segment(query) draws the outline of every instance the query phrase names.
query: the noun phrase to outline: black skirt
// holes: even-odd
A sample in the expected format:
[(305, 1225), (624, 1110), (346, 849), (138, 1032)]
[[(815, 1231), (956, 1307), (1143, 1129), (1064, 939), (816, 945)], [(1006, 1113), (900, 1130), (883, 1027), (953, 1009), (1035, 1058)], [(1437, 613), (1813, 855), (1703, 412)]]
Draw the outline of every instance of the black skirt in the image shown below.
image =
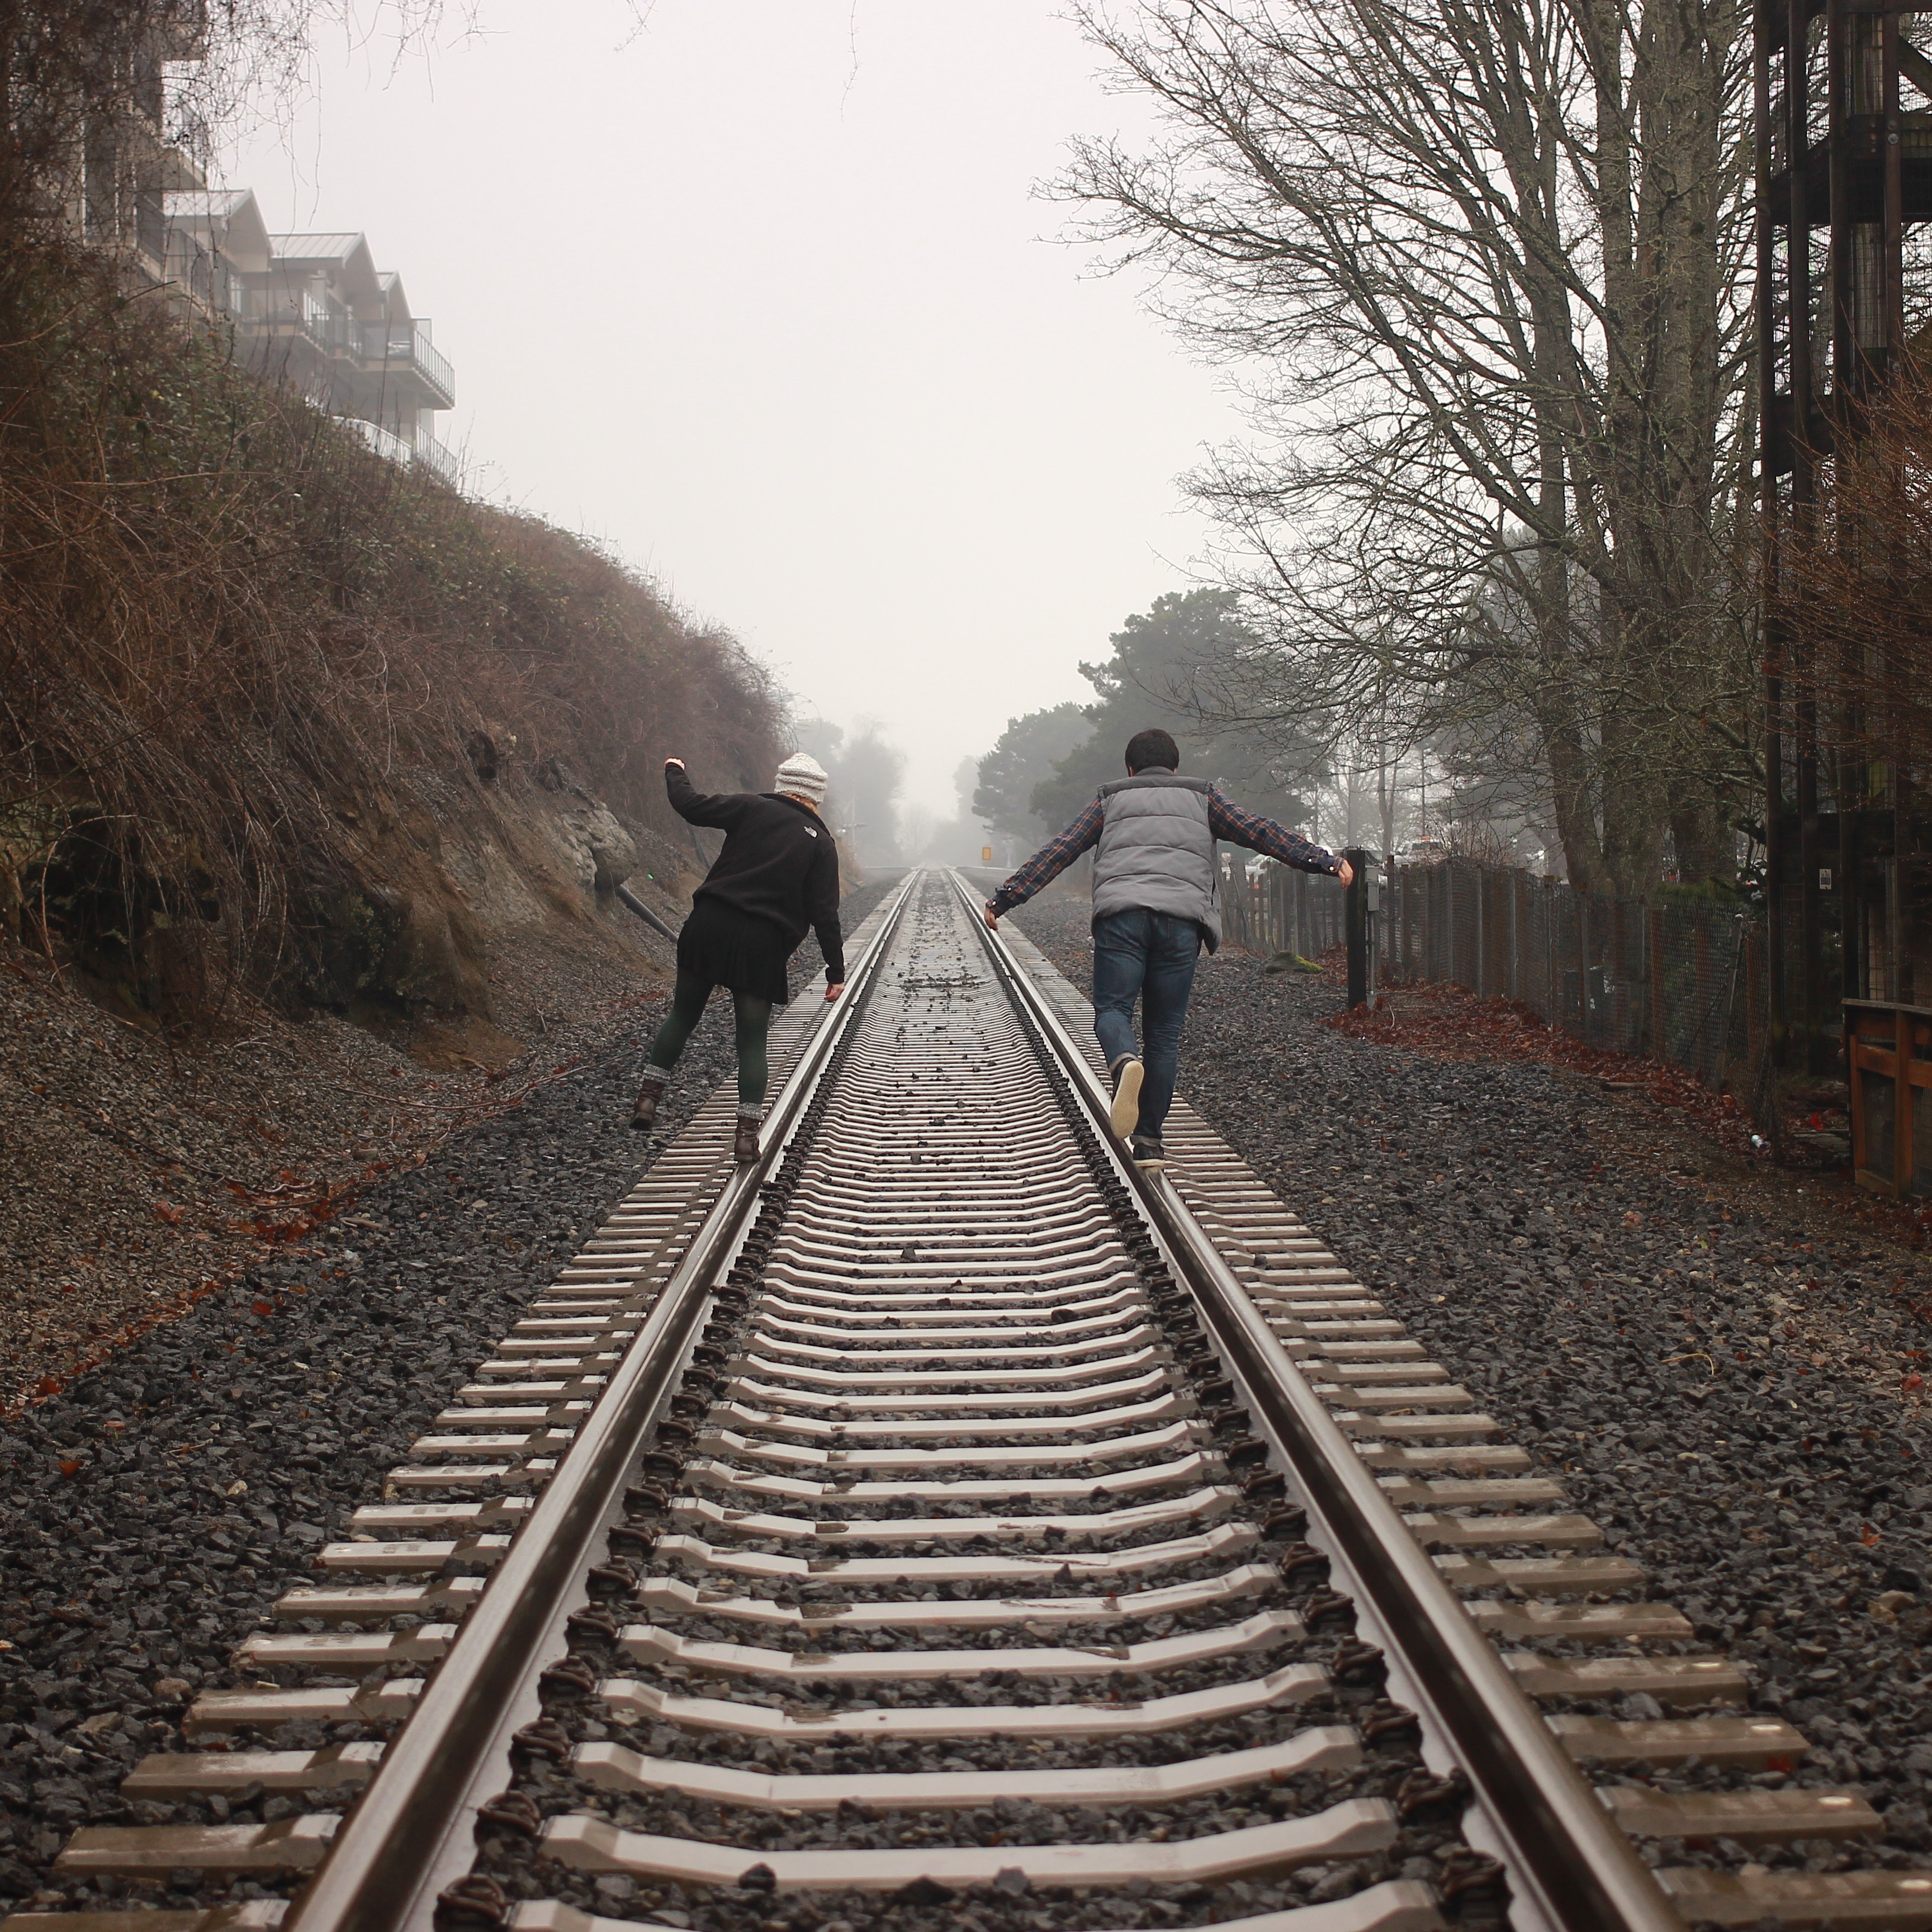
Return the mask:
[(794, 948), (783, 929), (772, 922), (740, 911), (708, 897), (700, 896), (679, 934), (676, 949), (677, 970), (736, 993), (784, 1004), (790, 998), (786, 966)]

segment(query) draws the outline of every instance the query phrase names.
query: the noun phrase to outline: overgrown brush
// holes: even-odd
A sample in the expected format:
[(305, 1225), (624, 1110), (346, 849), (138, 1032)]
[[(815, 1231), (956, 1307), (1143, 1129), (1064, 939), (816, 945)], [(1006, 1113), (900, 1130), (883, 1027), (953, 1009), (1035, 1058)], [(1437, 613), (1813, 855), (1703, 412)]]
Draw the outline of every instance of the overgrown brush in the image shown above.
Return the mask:
[(782, 709), (767, 675), (728, 636), (693, 627), (640, 579), (582, 540), (529, 518), (476, 506), (420, 470), (400, 470), (302, 400), (234, 367), (219, 338), (183, 327), (158, 296), (126, 297), (104, 272), (46, 248), (30, 274), (16, 260), (0, 297), (0, 904), (22, 934), (134, 963), (156, 932), (182, 934), (163, 951), (222, 954), (228, 969), (261, 984), (298, 960), (323, 902), (355, 873), (344, 818), (368, 810), (373, 788), (424, 796), (451, 783), (481, 788), (508, 756), (526, 772), (569, 766), (623, 815), (664, 825), (660, 759), (674, 748), (743, 784), (763, 784), (778, 752)]

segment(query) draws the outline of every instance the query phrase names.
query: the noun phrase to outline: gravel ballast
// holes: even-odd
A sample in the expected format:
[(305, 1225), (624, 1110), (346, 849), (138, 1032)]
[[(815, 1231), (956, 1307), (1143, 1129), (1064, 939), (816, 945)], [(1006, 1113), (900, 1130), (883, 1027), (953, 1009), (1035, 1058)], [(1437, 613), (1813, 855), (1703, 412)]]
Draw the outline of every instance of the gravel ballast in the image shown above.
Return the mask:
[[(1921, 1374), (1932, 1339), (1906, 1303), (1924, 1292), (1923, 1264), (1903, 1250), (1828, 1236), (1798, 1190), (1711, 1184), (1694, 1147), (1633, 1112), (1633, 1102), (1537, 1065), (1454, 1063), (1345, 1038), (1320, 1022), (1342, 1004), (1326, 981), (1263, 974), (1260, 961), (1228, 951), (1202, 963), (1183, 1048), (1180, 1092), (1450, 1371), (1604, 1529), (1611, 1550), (1645, 1566), (1652, 1597), (1675, 1602), (1697, 1627), (1697, 1649), (1722, 1648), (1748, 1667), (1756, 1708), (1787, 1717), (1813, 1743), (1790, 1782), (1856, 1785), (1886, 1817), (1883, 1844), (1760, 1851), (1767, 1865), (1932, 1863), (1925, 1804), (1932, 1768), (1932, 1475)], [(1087, 905), (1070, 897), (1035, 902), (1016, 921), (1083, 990), (1091, 980)], [(1661, 1786), (1786, 1781), (1777, 1771), (1744, 1779), (1706, 1772), (1656, 1776)], [(1604, 1714), (1654, 1717), (1644, 1698)], [(1672, 1846), (1670, 1862), (1726, 1862)]]
[[(878, 1781), (832, 1810), (714, 1804), (675, 1789), (604, 1791), (556, 1760), (562, 1740), (530, 1751), (520, 1787), (525, 1820), (578, 1814), (645, 1832), (731, 1847), (738, 1876), (716, 1886), (668, 1882), (646, 1869), (634, 1875), (569, 1870), (524, 1831), (483, 1833), (482, 1868), (515, 1899), (553, 1898), (614, 1917), (666, 1917), (704, 1932), (770, 1932), (775, 1926), (1010, 1928), (1010, 1932), (1055, 1932), (1055, 1928), (1191, 1926), (1335, 1898), (1396, 1875), (1436, 1880), (1455, 1844), (1454, 1820), (1417, 1813), (1386, 1851), (1298, 1873), (1251, 1867), (1238, 1881), (1214, 1885), (1151, 1879), (1123, 1885), (1054, 1883), (1035, 1849), (1046, 1844), (1174, 1844), (1320, 1814), (1352, 1798), (1414, 1798), (1420, 1770), (1419, 1739), (1383, 1702), (1378, 1652), (1360, 1655), (1346, 1618), (1319, 1606), (1325, 1566), (1318, 1561), (1279, 1591), (1264, 1588), (1252, 1608), (1300, 1608), (1309, 1628), (1285, 1634), (1267, 1655), (1231, 1654), (1217, 1662), (1166, 1665), (1148, 1676), (1064, 1674), (1027, 1668), (842, 1679), (836, 1687), (735, 1671), (694, 1680), (686, 1660), (632, 1660), (587, 1622), (572, 1634), (585, 1675), (574, 1682), (556, 1678), (545, 1714), (571, 1737), (605, 1741), (642, 1754), (777, 1777), (857, 1774)], [(901, 1065), (904, 1093), (914, 1079), (937, 1080), (938, 1093), (905, 1094), (948, 1132), (971, 1136), (940, 1156), (955, 1186), (978, 1177), (1001, 1202), (1022, 1202), (1035, 1186), (1078, 1216), (1088, 1231), (1064, 1252), (1066, 1232), (1014, 1226), (993, 1254), (968, 1257), (976, 1215), (960, 1198), (920, 1213), (924, 1222), (960, 1213), (952, 1234), (932, 1226), (896, 1258), (921, 1267), (950, 1256), (923, 1283), (969, 1306), (976, 1328), (989, 1295), (1032, 1284), (1058, 1310), (1068, 1268), (1105, 1275), (1112, 1294), (1132, 1270), (1141, 1292), (1113, 1319), (1157, 1336), (1171, 1353), (1173, 1385), (1185, 1390), (1205, 1344), (1188, 1297), (1177, 1289), (1150, 1244), (1136, 1256), (1142, 1224), (1099, 1143), (1069, 1097), (1060, 1102), (1078, 1138), (1058, 1144), (1049, 1174), (1040, 1142), (1018, 1157), (982, 1148), (1006, 1103), (985, 1093), (974, 1053), (915, 1072), (922, 1054), (916, 1044)], [(1372, 1733), (1360, 1763), (1242, 1785), (1175, 1802), (1022, 1803), (1016, 1794), (962, 1808), (921, 1803), (899, 1778), (976, 1771), (1036, 1777), (1126, 1766), (1181, 1762), (1279, 1742), (1315, 1725), (1360, 1723)], [(862, 1240), (864, 1209), (840, 1207), (852, 1181), (840, 1160), (814, 1178), (814, 1156), (770, 1190), (736, 1275), (746, 1300), (708, 1334), (726, 1360), (758, 1352), (801, 1277), (838, 1264), (836, 1243)], [(962, 1523), (956, 1543), (935, 1520), (946, 1513), (902, 1496), (882, 1503), (776, 1504), (772, 1519), (822, 1534), (830, 1509), (852, 1533), (832, 1546), (843, 1559), (1082, 1548), (1079, 1510), (996, 1510), (990, 1533)], [(1162, 1562), (1147, 1586), (1226, 1576), (1232, 1563), (1281, 1561), (1300, 1532), (1300, 1512), (1278, 1508), (1270, 1478), (1244, 1495), (1234, 1468), (1210, 1456), (1222, 1488), (1214, 1519), (1242, 1528), (1239, 1548)], [(1016, 1584), (996, 1576), (924, 1579), (898, 1574), (862, 1588), (838, 1575), (734, 1582), (729, 1586), (791, 1604), (853, 1604), (875, 1595), (904, 1606), (920, 1599), (974, 1600), (1006, 1610), (999, 1639), (1026, 1642), (1014, 1627)], [(945, 1011), (954, 988), (969, 1012), (986, 981), (975, 970), (977, 945), (932, 884), (910, 916), (915, 938), (924, 922), (967, 949), (940, 946), (917, 960), (919, 988), (898, 1010), (898, 1040), (920, 1040), (924, 1016)], [(668, 1696), (694, 1692), (818, 1723), (813, 1736), (770, 1735), (724, 1724), (661, 1722), (656, 1712), (628, 1718), (616, 1700), (604, 1706), (575, 1695), (577, 1684), (611, 1676), (635, 1678)], [(963, 1404), (984, 1400), (978, 1370), (1014, 1372), (962, 1346), (949, 1330), (893, 1330), (865, 1322), (874, 1345), (849, 1358), (908, 1352), (916, 1333), (948, 1346), (925, 1365), (947, 1384), (891, 1416), (910, 1425), (956, 1421)], [(1214, 1685), (1256, 1688), (1274, 1663), (1327, 1666), (1333, 1679), (1166, 1729), (1147, 1703)], [(1165, 1632), (1166, 1619), (1145, 1625), (1132, 1610), (1027, 1634), (1052, 1645), (1102, 1647)], [(852, 1855), (850, 1888), (791, 1885), (758, 1859), (802, 1850)], [(760, 1358), (772, 1436), (793, 1400), (823, 1404), (811, 1364)], [(842, 1728), (847, 1713), (945, 1709), (948, 1718), (928, 1736), (872, 1736)], [(1092, 1424), (1004, 1390), (997, 1397), (998, 1437), (1018, 1418), (1052, 1419), (1055, 1446), (1079, 1438)], [(874, 1656), (955, 1648), (956, 1630), (944, 1621), (872, 1634)], [(746, 1643), (744, 1628), (694, 1612), (654, 1607), (652, 1624), (692, 1640)], [(874, 1116), (878, 1094), (862, 1090), (844, 1102), (833, 1096), (828, 1130), (846, 1146), (846, 1162)], [(710, 1451), (686, 1461), (640, 1527), (676, 1518)], [(1099, 1580), (1065, 1571), (1021, 1588), (1048, 1599), (1070, 1594), (1089, 1608)], [(890, 1186), (909, 1172), (902, 1162), (926, 1133), (881, 1136), (881, 1180)], [(944, 1848), (998, 1848), (985, 1875), (990, 1882), (961, 1882)], [(1008, 1520), (1026, 1514), (1064, 1514), (1070, 1526), (1016, 1544)], [(1164, 1540), (1179, 1523), (1107, 1533), (1104, 1547), (1117, 1552)], [(728, 1539), (733, 1554), (786, 1546), (760, 1532), (748, 1510)], [(1215, 1441), (1228, 1442), (1246, 1432), (1240, 1415), (1195, 1386), (1215, 1416)], [(914, 1849), (916, 1862), (884, 1878), (868, 1872), (866, 1853)], [(653, 1538), (638, 1561), (659, 1576), (678, 1574), (683, 1559)], [(1006, 1714), (1049, 1704), (1071, 1721), (1036, 1731)], [(892, 1052), (891, 1021), (854, 1048), (863, 1061)], [(897, 1436), (882, 1415), (868, 1448), (916, 1447), (926, 1435)], [(1039, 1302), (1006, 1305), (1017, 1325), (1036, 1330), (1050, 1320)], [(883, 1262), (901, 1238), (873, 1229), (870, 1262)], [(970, 1038), (985, 1055), (1003, 1052), (997, 1025)], [(891, 1292), (904, 1280), (886, 1267), (879, 1285)], [(986, 1006), (1004, 1010), (1000, 994), (986, 987)], [(1203, 1622), (1224, 1628), (1226, 1604)], [(1042, 1137), (1049, 1124), (1037, 1118), (1024, 1124)]]
[(84, 981), (0, 934), (0, 1418), (178, 1315), (208, 1288), (304, 1240), (348, 1198), (416, 1162), (452, 1134), (514, 1106), (523, 1091), (587, 1053), (607, 1054), (641, 1024), (670, 979), (670, 947), (620, 906), (555, 928), (519, 928), (493, 950), (487, 991), (496, 1022), (370, 1008), (362, 1025), (320, 1010), (297, 1016), (232, 986), (195, 1024), (112, 1011), (86, 996)]
[[(0, 1908), (83, 1896), (76, 1887), (44, 1891), (51, 1860), (81, 1823), (151, 1822), (117, 1795), (126, 1770), (166, 1742), (195, 1691), (235, 1682), (229, 1655), (286, 1588), (316, 1580), (312, 1559), (358, 1504), (380, 1499), (384, 1477), (508, 1328), (734, 1066), (728, 999), (716, 998), (689, 1047), (652, 1138), (629, 1132), (628, 1114), (658, 1006), (512, 1108), (448, 1141), (418, 1168), (370, 1191), (313, 1238), (135, 1341), (0, 1431)], [(882, 880), (850, 896), (843, 916), (854, 928), (890, 884)], [(794, 982), (809, 986), (822, 964), (809, 939), (794, 960)], [(246, 1815), (271, 1819), (301, 1807), (271, 1796)]]
[[(1814, 1747), (1791, 1781), (1855, 1784), (1887, 1816), (1883, 1844), (1760, 1852), (1764, 1864), (1932, 1863), (1924, 1789), (1931, 1769), (1931, 1490), (1918, 1376), (1925, 1327), (1889, 1289), (1898, 1256), (1817, 1239), (1802, 1220), (1631, 1155), (1630, 1104), (1534, 1066), (1451, 1064), (1341, 1037), (1320, 1023), (1340, 1000), (1325, 983), (1264, 976), (1257, 962), (1227, 953), (1202, 967), (1184, 1055), (1182, 1092), (1527, 1449), (1699, 1626), (1698, 1649), (1724, 1648), (1750, 1666), (1760, 1708), (1790, 1717)], [(145, 1821), (116, 1791), (127, 1768), (166, 1742), (194, 1690), (233, 1682), (228, 1654), (380, 1485), (388, 1468), (654, 1154), (624, 1130), (642, 1040), (586, 1061), (387, 1185), (293, 1253), (131, 1346), (0, 1435), (0, 1905), (92, 1904), (152, 1888), (49, 1887), (46, 1867), (78, 1823)], [(850, 1924), (1035, 1925), (1041, 1902), (979, 1888), (956, 1901), (850, 1904)], [(1317, 1870), (1287, 1887), (1148, 1899), (1148, 1923), (1197, 1921), (1338, 1894), (1358, 1880)], [(730, 1064), (728, 1032), (713, 1010), (665, 1112), (673, 1132)], [(1086, 908), (1048, 900), (1016, 922), (1084, 984)], [(656, 1902), (584, 1879), (578, 1903), (630, 1916)], [(268, 1819), (299, 1807), (271, 1796), (237, 1813)], [(736, 1907), (699, 1925), (756, 1922)], [(1668, 1848), (1668, 1862), (1735, 1857)], [(1631, 1699), (1604, 1715), (1655, 1716)], [(851, 926), (878, 895), (848, 902)], [(1024, 1821), (988, 1814), (990, 1834)]]

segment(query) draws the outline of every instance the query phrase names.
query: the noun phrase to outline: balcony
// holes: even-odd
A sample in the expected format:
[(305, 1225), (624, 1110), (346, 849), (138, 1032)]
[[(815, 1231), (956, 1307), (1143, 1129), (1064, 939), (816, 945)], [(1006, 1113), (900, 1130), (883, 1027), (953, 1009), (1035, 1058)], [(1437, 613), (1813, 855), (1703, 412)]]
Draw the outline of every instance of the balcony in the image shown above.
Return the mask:
[(428, 431), (419, 429), (414, 452), (415, 460), (434, 472), (454, 488), (461, 489), (464, 464), (457, 453)]
[(455, 398), (453, 366), (435, 347), (420, 322), (392, 329), (378, 326), (363, 330), (362, 356), (365, 370), (393, 370), (400, 366), (412, 369), (430, 394), (424, 406), (434, 409), (453, 408)]
[(337, 305), (305, 292), (292, 299), (269, 290), (248, 288), (236, 319), (240, 334), (254, 344), (302, 338), (332, 359), (353, 359), (356, 351), (350, 317)]
[(331, 302), (305, 292), (300, 300), (299, 323), (302, 332), (327, 353), (342, 357), (351, 352), (351, 320), (346, 311)]
[(346, 428), (356, 434), (373, 452), (400, 466), (407, 467), (418, 453), (403, 438), (376, 424), (356, 416), (341, 416), (335, 418)]
[(224, 255), (205, 246), (196, 236), (182, 230), (171, 227), (167, 232), (163, 266), (166, 284), (184, 295), (211, 320), (225, 318), (245, 322), (248, 314), (246, 286)]
[(133, 238), (138, 251), (158, 263), (162, 261), (166, 251), (169, 230), (161, 198), (157, 194), (142, 194), (134, 197)]

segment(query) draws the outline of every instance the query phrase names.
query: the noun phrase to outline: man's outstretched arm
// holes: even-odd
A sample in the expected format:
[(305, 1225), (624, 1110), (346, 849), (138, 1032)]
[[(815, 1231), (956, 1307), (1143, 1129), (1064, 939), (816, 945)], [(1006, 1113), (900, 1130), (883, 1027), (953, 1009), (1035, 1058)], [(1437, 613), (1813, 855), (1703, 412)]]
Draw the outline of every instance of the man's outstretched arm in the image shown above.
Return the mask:
[(1345, 886), (1352, 882), (1354, 871), (1347, 861), (1270, 819), (1238, 807), (1216, 790), (1210, 795), (1210, 828), (1215, 838), (1257, 851), (1302, 871), (1335, 875)]
[(1000, 885), (984, 909), (988, 926), (995, 926), (998, 918), (1037, 893), (1083, 853), (1097, 844), (1102, 822), (1102, 809), (1097, 798), (1064, 831), (1035, 854)]

